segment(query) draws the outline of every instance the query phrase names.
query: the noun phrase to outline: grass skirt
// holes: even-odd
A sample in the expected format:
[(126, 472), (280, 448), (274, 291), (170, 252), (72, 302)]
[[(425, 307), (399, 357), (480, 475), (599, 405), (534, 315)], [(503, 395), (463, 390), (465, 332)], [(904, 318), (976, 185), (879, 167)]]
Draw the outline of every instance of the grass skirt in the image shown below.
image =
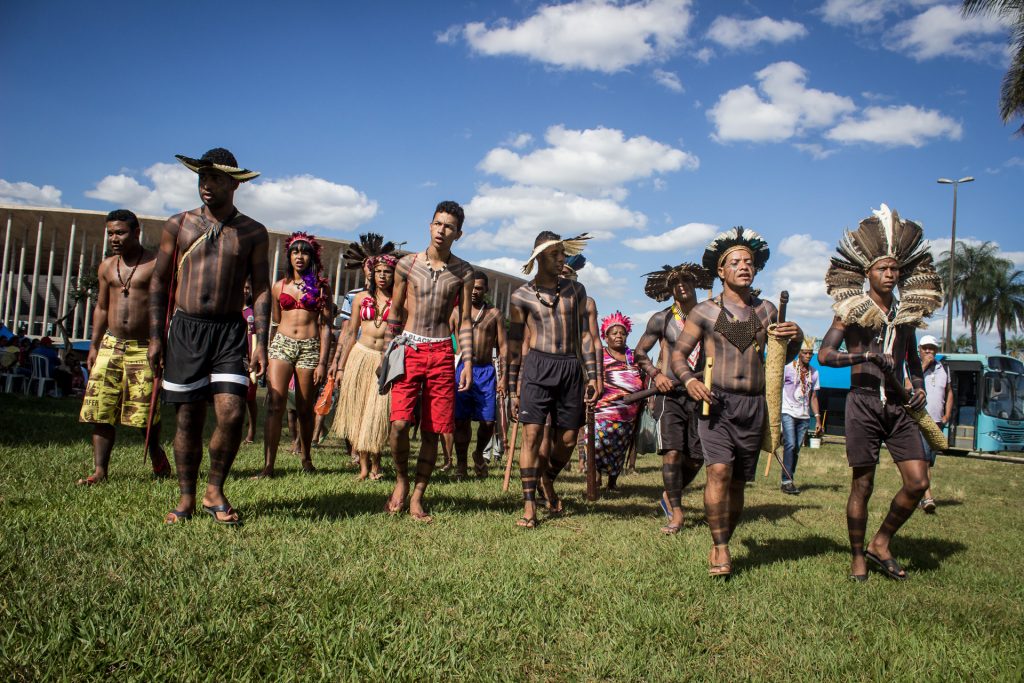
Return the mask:
[(339, 393), (339, 399), (334, 421), (331, 428), (331, 435), (348, 439), (354, 451), (381, 454), (387, 448), (390, 429), (390, 394), (381, 396), (378, 392), (378, 383), (376, 373), (383, 355), (357, 342), (352, 347), (345, 366)]

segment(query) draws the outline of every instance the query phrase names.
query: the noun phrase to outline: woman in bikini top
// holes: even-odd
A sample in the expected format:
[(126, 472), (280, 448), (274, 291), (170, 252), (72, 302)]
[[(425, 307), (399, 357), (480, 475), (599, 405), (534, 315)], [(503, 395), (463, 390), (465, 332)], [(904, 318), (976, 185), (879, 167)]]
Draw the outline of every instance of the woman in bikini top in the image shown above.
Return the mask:
[(384, 339), (388, 317), (390, 313), (395, 271), (397, 260), (388, 254), (374, 257), (370, 289), (355, 295), (352, 306), (354, 311), (358, 311), (358, 315), (353, 315), (342, 328), (337, 351), (331, 367), (336, 376), (336, 380), (339, 384), (352, 344), (357, 343), (376, 352), (382, 352), (385, 346)]

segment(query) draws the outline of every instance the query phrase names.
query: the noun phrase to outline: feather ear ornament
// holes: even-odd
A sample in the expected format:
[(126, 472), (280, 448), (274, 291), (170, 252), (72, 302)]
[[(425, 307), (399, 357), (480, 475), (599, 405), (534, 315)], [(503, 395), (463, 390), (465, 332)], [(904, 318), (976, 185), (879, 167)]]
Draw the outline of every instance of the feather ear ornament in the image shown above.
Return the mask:
[(855, 231), (846, 230), (837, 247), (838, 256), (833, 256), (825, 278), (826, 291), (834, 299), (833, 310), (845, 324), (856, 324), (866, 328), (881, 329), (887, 322), (882, 312), (865, 291), (867, 272), (882, 259), (895, 259), (900, 271), (897, 286), (901, 298), (893, 324), (907, 324), (924, 328), (926, 319), (943, 304), (941, 281), (934, 267), (932, 256), (923, 238), (923, 230), (918, 223), (901, 218), (897, 212), (883, 203), (870, 217), (862, 220)]

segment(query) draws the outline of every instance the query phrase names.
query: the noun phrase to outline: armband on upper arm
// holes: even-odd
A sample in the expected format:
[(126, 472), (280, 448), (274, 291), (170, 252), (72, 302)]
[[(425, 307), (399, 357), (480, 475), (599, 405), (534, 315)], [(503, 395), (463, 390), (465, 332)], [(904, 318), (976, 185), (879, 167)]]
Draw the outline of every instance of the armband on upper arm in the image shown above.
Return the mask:
[(510, 323), (508, 334), (508, 339), (515, 341), (524, 341), (525, 323), (514, 323)]

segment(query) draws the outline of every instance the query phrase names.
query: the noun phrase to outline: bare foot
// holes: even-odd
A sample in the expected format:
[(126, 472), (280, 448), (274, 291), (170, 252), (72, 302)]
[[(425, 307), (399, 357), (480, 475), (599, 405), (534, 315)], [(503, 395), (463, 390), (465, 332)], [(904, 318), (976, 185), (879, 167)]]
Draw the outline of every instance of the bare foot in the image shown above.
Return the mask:
[(254, 442), (254, 436), (248, 436), (243, 440), (242, 444), (253, 444)]
[(97, 484), (106, 482), (107, 478), (106, 474), (100, 473), (94, 473), (84, 478), (80, 478), (75, 483), (80, 486), (92, 486)]
[(372, 481), (380, 481), (384, 476), (382, 472), (378, 471), (371, 471), (369, 478)]
[(405, 506), (406, 498), (408, 494), (408, 482), (399, 478), (396, 482), (395, 487), (389, 499), (385, 505), (385, 511), (391, 514), (401, 513)]
[(414, 512), (410, 509), (410, 515), (413, 520), (426, 524), (433, 522), (433, 517), (426, 512), (421, 509), (419, 512)]
[(274, 474), (273, 469), (263, 468), (260, 472), (249, 478), (252, 480), (258, 480), (266, 478), (273, 478)]

